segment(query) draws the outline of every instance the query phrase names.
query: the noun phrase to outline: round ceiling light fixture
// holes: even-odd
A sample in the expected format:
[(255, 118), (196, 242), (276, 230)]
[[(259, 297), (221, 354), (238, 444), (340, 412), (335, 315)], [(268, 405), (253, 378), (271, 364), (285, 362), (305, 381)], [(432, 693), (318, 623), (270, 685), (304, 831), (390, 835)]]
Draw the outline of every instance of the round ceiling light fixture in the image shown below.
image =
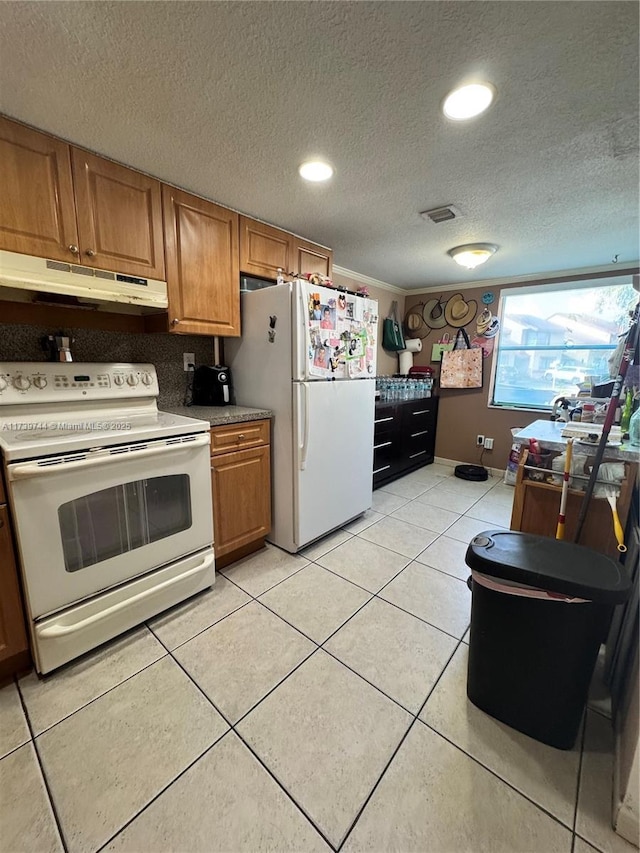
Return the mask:
[(475, 243), (473, 244), (467, 244), (452, 248), (448, 252), (455, 262), (468, 269), (473, 269), (487, 261), (498, 249), (497, 244), (487, 243)]
[(334, 170), (328, 163), (321, 161), (306, 161), (299, 168), (299, 173), (305, 180), (313, 182), (320, 182), (325, 181), (332, 177)]
[(453, 121), (462, 121), (470, 119), (480, 114), (489, 108), (495, 97), (495, 88), (490, 83), (473, 83), (458, 88), (449, 93), (443, 103), (442, 109), (445, 116)]

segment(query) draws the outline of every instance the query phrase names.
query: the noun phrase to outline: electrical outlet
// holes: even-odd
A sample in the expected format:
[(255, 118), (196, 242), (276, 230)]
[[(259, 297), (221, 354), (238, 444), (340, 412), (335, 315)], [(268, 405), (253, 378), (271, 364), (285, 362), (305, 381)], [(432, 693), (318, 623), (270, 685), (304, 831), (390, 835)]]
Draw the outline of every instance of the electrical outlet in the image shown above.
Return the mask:
[(191, 365), (195, 366), (195, 353), (183, 353), (183, 368), (186, 373), (194, 368), (189, 366)]
[(478, 434), (476, 438), (476, 446), (481, 447), (485, 445), (485, 439), (484, 435), (480, 434)]
[(492, 438), (486, 437), (484, 443), (484, 448), (487, 450), (492, 450), (494, 445), (494, 439)]

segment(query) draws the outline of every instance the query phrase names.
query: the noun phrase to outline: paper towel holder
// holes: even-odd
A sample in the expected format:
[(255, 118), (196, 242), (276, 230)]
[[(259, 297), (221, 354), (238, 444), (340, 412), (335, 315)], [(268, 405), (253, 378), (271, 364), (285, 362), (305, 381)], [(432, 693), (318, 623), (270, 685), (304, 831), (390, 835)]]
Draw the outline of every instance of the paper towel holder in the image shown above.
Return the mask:
[(408, 375), (410, 369), (413, 365), (413, 359), (414, 353), (418, 353), (422, 351), (422, 340), (419, 338), (405, 339), (405, 349), (398, 352), (399, 360), (399, 373), (403, 375)]

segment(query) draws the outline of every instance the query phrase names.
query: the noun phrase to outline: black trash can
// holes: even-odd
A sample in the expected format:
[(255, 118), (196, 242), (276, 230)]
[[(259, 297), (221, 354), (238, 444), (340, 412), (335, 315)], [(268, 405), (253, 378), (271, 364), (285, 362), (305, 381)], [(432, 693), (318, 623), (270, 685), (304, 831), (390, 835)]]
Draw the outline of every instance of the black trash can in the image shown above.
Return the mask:
[(561, 749), (571, 749), (575, 743), (599, 649), (614, 606), (625, 601), (630, 592), (630, 582), (624, 566), (604, 555), (582, 546), (526, 533), (488, 530), (475, 537), (468, 546), (465, 559), (472, 572), (472, 601), (467, 690), (468, 697), (477, 707), (506, 724), (542, 742)]

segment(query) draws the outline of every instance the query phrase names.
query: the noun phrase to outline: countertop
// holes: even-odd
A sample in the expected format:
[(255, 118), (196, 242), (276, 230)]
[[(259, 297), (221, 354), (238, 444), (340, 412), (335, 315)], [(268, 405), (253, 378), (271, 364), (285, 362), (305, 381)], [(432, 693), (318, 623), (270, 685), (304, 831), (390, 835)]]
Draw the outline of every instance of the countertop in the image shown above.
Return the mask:
[[(563, 451), (566, 446), (567, 439), (561, 436), (563, 428), (568, 425), (562, 421), (538, 420), (523, 428), (514, 436), (514, 440), (521, 440), (535, 438), (539, 441), (542, 447), (550, 450)], [(617, 447), (608, 446), (604, 452), (607, 459), (639, 462), (640, 448), (633, 447), (626, 442)], [(579, 446), (581, 452), (594, 455), (598, 444), (592, 446), (583, 444), (575, 444), (574, 453)]]
[(217, 426), (271, 418), (273, 413), (269, 410), (240, 406), (229, 405), (220, 407), (210, 406), (186, 406), (168, 407), (160, 406), (162, 411), (206, 421), (212, 426)]

